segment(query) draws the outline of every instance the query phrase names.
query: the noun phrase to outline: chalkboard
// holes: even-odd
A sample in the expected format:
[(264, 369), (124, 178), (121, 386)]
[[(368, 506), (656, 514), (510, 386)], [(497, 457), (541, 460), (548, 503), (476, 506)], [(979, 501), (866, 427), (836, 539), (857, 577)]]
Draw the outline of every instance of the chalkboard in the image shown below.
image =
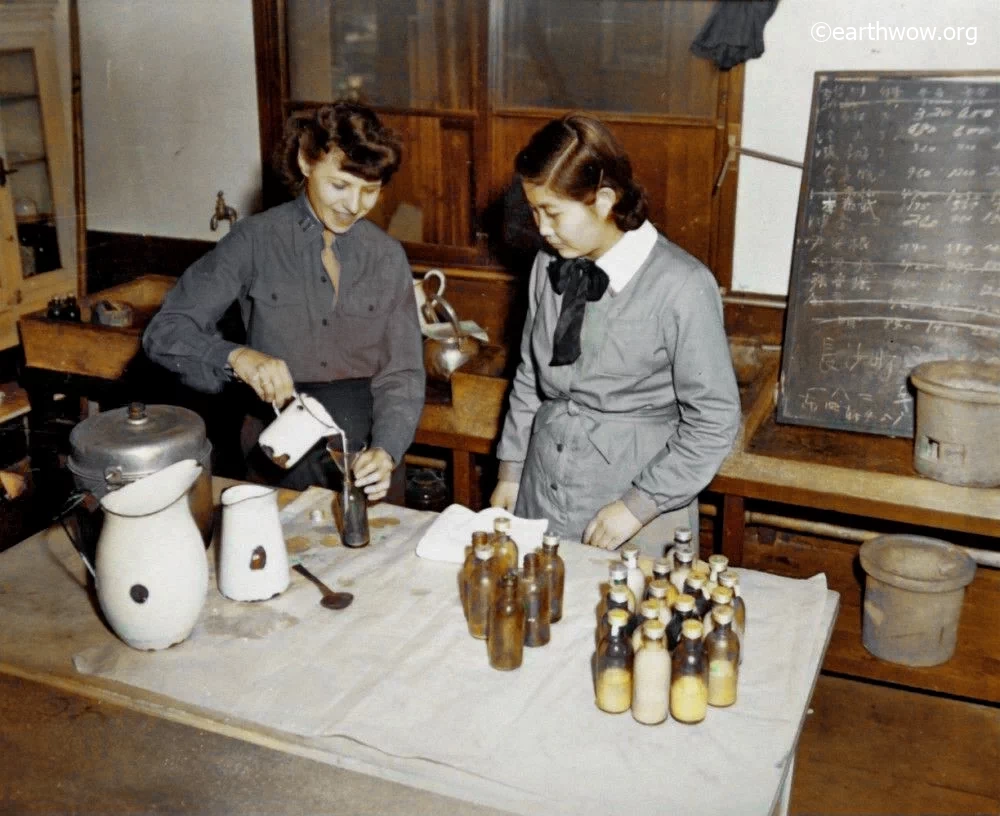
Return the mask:
[(914, 396), (908, 384), (908, 373), (922, 361), (950, 358), (1000, 360), (1000, 74), (959, 76), (841, 72), (816, 74), (792, 263), (777, 415), (781, 422), (904, 437), (914, 434)]

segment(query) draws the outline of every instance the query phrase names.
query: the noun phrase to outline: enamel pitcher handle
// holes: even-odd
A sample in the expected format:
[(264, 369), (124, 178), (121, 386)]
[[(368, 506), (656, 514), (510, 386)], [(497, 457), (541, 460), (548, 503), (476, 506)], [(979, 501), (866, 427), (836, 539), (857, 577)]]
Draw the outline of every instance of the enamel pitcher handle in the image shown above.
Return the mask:
[[(276, 416), (280, 416), (282, 410), (275, 401), (271, 403), (271, 404)], [(291, 403), (299, 399), (299, 393), (293, 389)]]

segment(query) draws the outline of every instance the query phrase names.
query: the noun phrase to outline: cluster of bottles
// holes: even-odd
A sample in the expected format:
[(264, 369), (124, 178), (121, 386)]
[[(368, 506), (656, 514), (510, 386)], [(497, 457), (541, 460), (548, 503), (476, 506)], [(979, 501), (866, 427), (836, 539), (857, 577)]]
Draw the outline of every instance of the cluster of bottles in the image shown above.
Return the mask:
[(55, 297), (49, 300), (47, 307), (46, 315), (47, 319), (77, 322), (81, 321), (81, 311), (76, 297), (72, 295), (62, 297)]
[(638, 564), (638, 549), (631, 544), (621, 548), (622, 561), (610, 564), (608, 587), (598, 607), (597, 648), (595, 664), (595, 693), (597, 706), (607, 713), (622, 713), (630, 709), (635, 720), (645, 724), (659, 724), (670, 716), (682, 723), (698, 723), (706, 717), (708, 706), (725, 707), (736, 702), (739, 667), (746, 626), (746, 605), (740, 593), (738, 574), (728, 569), (728, 558), (713, 554), (706, 563), (693, 551), (690, 529), (676, 530), (674, 545), (663, 558), (654, 561), (649, 580)]
[(544, 535), (541, 549), (525, 554), (520, 570), (517, 544), (510, 536), (510, 518), (495, 518), (493, 533), (474, 531), (459, 578), (460, 595), (470, 634), (476, 638), (486, 640), (490, 666), (499, 670), (516, 670), (522, 663), (524, 646), (541, 647), (550, 641), (550, 625), (561, 619), (566, 566), (558, 553), (559, 539), (555, 535)]

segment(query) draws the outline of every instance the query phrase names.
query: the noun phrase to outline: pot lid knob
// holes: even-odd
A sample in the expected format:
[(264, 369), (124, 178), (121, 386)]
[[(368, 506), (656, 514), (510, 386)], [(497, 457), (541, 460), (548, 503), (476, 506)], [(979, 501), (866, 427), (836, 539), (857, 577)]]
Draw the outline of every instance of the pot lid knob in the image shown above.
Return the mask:
[(134, 401), (128, 405), (127, 420), (133, 424), (138, 424), (146, 422), (148, 418), (144, 402)]

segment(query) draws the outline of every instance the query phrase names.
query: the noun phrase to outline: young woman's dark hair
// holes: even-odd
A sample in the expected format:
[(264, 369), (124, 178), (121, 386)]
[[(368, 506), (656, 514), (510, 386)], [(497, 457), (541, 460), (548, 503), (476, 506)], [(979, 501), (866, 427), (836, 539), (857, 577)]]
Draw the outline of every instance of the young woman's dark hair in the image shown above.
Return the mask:
[(535, 133), (527, 145), (516, 157), (515, 170), (524, 180), (547, 187), (557, 194), (588, 204), (593, 202), (599, 187), (608, 187), (616, 193), (617, 199), (612, 211), (617, 226), (624, 231), (636, 230), (647, 218), (648, 206), (645, 191), (633, 178), (631, 164), (621, 144), (600, 120), (581, 114), (571, 114), (560, 119), (551, 121)]
[(383, 125), (374, 112), (366, 106), (351, 101), (338, 101), (318, 108), (299, 111), (292, 114), (285, 123), (283, 140), (276, 152), (275, 163), (284, 181), (293, 194), (297, 194), (305, 182), (297, 161), (300, 150), (310, 163), (318, 162), (332, 150), (339, 150), (343, 155), (341, 169), (368, 181), (386, 184), (399, 167), (402, 156), (402, 145), (392, 130)]

